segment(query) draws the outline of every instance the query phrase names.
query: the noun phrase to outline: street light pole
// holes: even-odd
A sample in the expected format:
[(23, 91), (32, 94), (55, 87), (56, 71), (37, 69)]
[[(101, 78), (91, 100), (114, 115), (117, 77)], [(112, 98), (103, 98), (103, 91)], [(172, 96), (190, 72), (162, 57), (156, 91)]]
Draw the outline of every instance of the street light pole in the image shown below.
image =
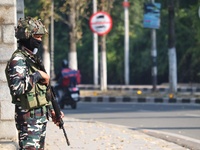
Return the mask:
[(129, 14), (128, 10), (129, 4), (128, 0), (124, 0), (123, 4), (124, 8), (124, 15), (125, 19), (124, 21), (125, 35), (124, 50), (125, 48), (124, 59), (124, 63), (125, 61), (124, 65), (125, 71), (124, 69), (125, 85), (129, 85)]
[[(93, 66), (94, 70), (93, 71), (94, 75), (93, 73), (94, 79), (94, 85), (97, 86), (98, 84), (98, 37), (97, 33), (93, 33), (93, 60), (94, 58), (93, 64), (94, 62)], [(97, 11), (97, 0), (93, 0), (93, 13), (96, 13)]]

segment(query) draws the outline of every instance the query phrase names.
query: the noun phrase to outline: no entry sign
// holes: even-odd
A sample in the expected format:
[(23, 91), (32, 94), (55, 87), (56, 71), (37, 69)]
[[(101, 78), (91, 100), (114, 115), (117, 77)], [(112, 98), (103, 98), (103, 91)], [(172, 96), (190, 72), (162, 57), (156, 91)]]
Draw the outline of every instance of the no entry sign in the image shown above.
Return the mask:
[(90, 17), (89, 25), (90, 23), (90, 28), (93, 32), (98, 34), (99, 35), (104, 35), (108, 33), (108, 31), (109, 33), (112, 27), (112, 19), (108, 13), (104, 12), (100, 12), (102, 11), (95, 13)]

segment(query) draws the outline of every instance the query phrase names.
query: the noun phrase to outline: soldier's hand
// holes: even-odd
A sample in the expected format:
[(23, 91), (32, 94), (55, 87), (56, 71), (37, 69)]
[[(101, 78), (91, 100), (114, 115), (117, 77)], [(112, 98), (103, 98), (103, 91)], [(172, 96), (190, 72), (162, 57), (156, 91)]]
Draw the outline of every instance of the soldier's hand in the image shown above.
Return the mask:
[(43, 79), (41, 81), (42, 84), (48, 85), (49, 83), (50, 78), (49, 75), (44, 72), (40, 70), (38, 70), (38, 71), (42, 77)]
[[(55, 111), (53, 110), (49, 111), (51, 112), (52, 120), (54, 123), (55, 124), (58, 126), (59, 126), (60, 122), (61, 121), (57, 119), (55, 113)], [(63, 118), (64, 117), (64, 113), (61, 111), (60, 110), (61, 116), (59, 117)]]

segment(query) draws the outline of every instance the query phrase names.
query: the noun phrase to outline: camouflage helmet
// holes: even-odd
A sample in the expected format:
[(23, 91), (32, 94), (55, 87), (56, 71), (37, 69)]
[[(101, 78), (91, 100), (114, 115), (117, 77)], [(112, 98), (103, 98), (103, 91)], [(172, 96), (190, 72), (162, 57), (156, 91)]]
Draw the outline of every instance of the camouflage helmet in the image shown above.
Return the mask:
[(25, 19), (20, 18), (18, 21), (17, 29), (16, 27), (15, 30), (15, 37), (18, 39), (27, 39), (31, 37), (32, 35), (37, 34), (43, 35), (47, 33), (48, 33), (45, 27), (42, 23), (40, 19), (37, 20), (30, 17), (26, 17)]

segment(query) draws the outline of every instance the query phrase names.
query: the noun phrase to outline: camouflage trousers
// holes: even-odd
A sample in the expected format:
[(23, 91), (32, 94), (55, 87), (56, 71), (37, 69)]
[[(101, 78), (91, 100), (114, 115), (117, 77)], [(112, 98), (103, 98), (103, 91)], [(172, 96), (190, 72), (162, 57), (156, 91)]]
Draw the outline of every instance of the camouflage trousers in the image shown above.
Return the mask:
[(16, 127), (18, 131), (18, 138), (20, 150), (44, 150), (45, 140), (46, 133), (47, 117), (46, 110), (44, 107), (31, 110), (31, 111), (22, 110), (19, 106), (16, 106), (15, 111), (15, 117)]

